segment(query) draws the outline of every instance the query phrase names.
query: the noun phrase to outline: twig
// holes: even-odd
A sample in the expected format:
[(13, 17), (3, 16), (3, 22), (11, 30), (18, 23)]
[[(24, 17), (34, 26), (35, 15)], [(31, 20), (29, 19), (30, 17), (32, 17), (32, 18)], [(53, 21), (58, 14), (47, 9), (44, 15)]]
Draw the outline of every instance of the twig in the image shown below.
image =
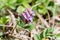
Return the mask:
[[(48, 18), (49, 22), (50, 20), (50, 16), (48, 11), (47, 10)], [(50, 27), (50, 22), (49, 25)]]
[(10, 35), (13, 37), (19, 39), (29, 39), (31, 38), (25, 35), (21, 35), (17, 34), (15, 35)]
[(54, 17), (54, 19), (60, 21), (60, 18), (56, 17)]
[(13, 28), (15, 28), (16, 24), (15, 16), (13, 14), (9, 9), (6, 10), (9, 12), (11, 19), (12, 25), (13, 23)]
[(15, 33), (14, 29), (15, 31), (16, 22), (15, 17), (12, 12), (8, 9), (6, 10), (9, 12), (11, 19), (11, 21), (12, 25), (8, 24), (12, 27), (13, 27), (12, 32)]
[(40, 14), (36, 13), (36, 14), (44, 25), (48, 28), (49, 27), (48, 23), (44, 20)]

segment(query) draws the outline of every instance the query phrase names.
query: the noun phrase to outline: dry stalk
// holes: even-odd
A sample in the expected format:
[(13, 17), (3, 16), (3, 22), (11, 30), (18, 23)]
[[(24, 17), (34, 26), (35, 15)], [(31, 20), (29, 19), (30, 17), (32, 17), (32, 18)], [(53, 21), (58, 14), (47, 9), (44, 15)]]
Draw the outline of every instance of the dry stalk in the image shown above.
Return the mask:
[(46, 20), (44, 20), (40, 14), (36, 13), (37, 16), (41, 21), (47, 28), (49, 27), (48, 22), (47, 24)]
[(13, 25), (12, 27), (15, 28), (16, 24), (15, 16), (13, 14), (9, 9), (6, 10), (9, 12), (11, 19), (11, 21)]

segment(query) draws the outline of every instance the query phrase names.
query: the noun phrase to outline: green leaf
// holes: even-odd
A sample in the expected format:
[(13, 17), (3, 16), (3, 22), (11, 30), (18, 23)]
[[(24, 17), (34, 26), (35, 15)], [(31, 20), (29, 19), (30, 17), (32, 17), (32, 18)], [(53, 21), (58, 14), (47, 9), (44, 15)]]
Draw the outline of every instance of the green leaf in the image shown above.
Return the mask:
[(49, 33), (52, 33), (54, 31), (54, 27), (50, 27), (48, 30)]
[(38, 35), (36, 33), (34, 36), (34, 40), (40, 40)]
[(0, 36), (4, 35), (3, 34), (3, 32), (0, 32)]
[(3, 30), (3, 26), (0, 25), (0, 29)]
[(3, 7), (3, 5), (0, 5), (0, 11)]
[(17, 2), (17, 0), (6, 0), (6, 3), (9, 4), (13, 4)]
[(25, 3), (29, 3), (33, 1), (31, 0), (24, 0)]
[(42, 3), (44, 1), (40, 0), (37, 0), (36, 3)]
[(38, 12), (43, 15), (46, 14), (47, 10), (45, 6), (44, 8), (44, 5), (39, 5), (38, 8)]
[(55, 34), (55, 37), (60, 37), (60, 32), (59, 34)]
[(4, 0), (0, 0), (0, 10), (4, 7), (5, 3), (5, 1)]
[(49, 10), (52, 11), (54, 8), (50, 6), (46, 8)]
[(17, 0), (11, 0), (8, 2), (12, 3), (12, 4), (17, 2)]
[(19, 6), (17, 9), (18, 14), (19, 13), (22, 13), (25, 9), (23, 6)]
[(52, 1), (50, 1), (48, 5), (48, 6), (52, 6), (53, 7), (54, 6), (54, 2)]
[(32, 30), (34, 28), (34, 24), (32, 23), (30, 23), (25, 26), (24, 27), (25, 29)]
[(18, 5), (19, 4), (28, 3), (32, 2), (32, 0), (17, 0)]
[(38, 12), (43, 15), (45, 15), (47, 11), (46, 9), (38, 9)]
[(42, 3), (46, 5), (49, 3), (49, 0), (42, 0), (44, 1), (40, 0), (37, 0), (36, 3)]
[(56, 12), (60, 12), (60, 8), (57, 4), (56, 7)]
[(2, 40), (1, 37), (0, 40)]
[(40, 40), (42, 40), (43, 37), (44, 39), (43, 35), (43, 31), (40, 35)]
[(4, 0), (6, 1), (4, 6), (10, 8), (15, 9), (17, 0)]
[(7, 5), (12, 9), (16, 9), (15, 5)]
[(30, 5), (28, 3), (24, 2), (22, 3), (25, 8), (30, 8)]
[(48, 31), (47, 27), (43, 32), (43, 37), (45, 38), (47, 35)]
[(7, 18), (5, 17), (1, 17), (0, 20), (0, 24), (5, 24), (7, 22)]
[(24, 0), (17, 0), (17, 4), (22, 4)]
[(18, 25), (22, 27), (24, 27), (25, 24), (21, 21), (21, 20), (17, 22)]
[(44, 4), (47, 6), (49, 2), (49, 0), (44, 0)]

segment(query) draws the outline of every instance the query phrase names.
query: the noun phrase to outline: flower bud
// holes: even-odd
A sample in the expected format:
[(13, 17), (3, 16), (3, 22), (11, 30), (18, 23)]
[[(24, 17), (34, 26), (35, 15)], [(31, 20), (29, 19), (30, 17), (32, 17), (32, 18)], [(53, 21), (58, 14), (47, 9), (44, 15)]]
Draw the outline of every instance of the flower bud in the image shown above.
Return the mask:
[(34, 16), (34, 12), (30, 9), (27, 9), (27, 10), (31, 16)]
[(33, 16), (34, 12), (32, 10), (28, 9), (27, 9), (21, 14), (21, 18), (23, 22), (27, 24), (28, 23), (32, 22), (33, 20)]

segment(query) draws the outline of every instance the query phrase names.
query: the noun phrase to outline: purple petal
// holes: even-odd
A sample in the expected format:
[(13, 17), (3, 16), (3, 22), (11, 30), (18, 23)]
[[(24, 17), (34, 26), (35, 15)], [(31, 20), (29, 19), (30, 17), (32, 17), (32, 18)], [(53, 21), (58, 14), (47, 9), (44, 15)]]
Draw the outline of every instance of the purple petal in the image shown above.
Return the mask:
[(27, 10), (26, 9), (25, 13), (28, 18), (31, 17)]
[(31, 16), (29, 19), (29, 22), (32, 22), (33, 20), (33, 18)]
[(24, 14), (26, 13), (22, 13), (21, 15), (23, 18), (28, 19), (26, 15)]
[(31, 15), (34, 16), (34, 11), (31, 11)]
[(30, 9), (27, 9), (27, 10), (31, 16), (34, 16), (34, 12)]
[(24, 11), (21, 15), (21, 19), (22, 17), (23, 22), (28, 23), (33, 21), (34, 12), (30, 9), (26, 9), (25, 12)]

